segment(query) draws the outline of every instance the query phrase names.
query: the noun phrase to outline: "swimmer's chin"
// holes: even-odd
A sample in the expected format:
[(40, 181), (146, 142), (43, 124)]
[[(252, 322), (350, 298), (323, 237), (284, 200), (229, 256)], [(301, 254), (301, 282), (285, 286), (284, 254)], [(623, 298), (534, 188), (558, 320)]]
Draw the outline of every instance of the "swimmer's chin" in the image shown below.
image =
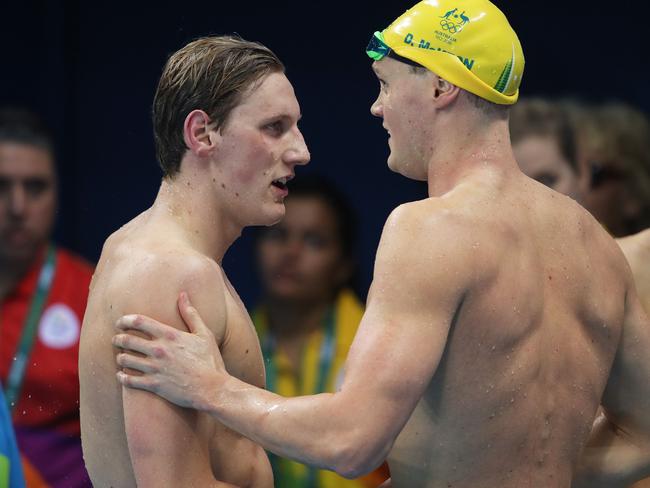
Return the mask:
[(277, 211), (273, 212), (269, 212), (265, 217), (258, 222), (251, 223), (248, 225), (259, 226), (265, 226), (269, 227), (278, 223), (284, 218), (286, 211), (285, 205), (283, 200), (273, 205)]
[(427, 174), (421, 171), (417, 171), (412, 164), (402, 162), (398, 163), (391, 159), (390, 155), (387, 162), (388, 168), (393, 172), (398, 174), (406, 178), (416, 181), (427, 181)]

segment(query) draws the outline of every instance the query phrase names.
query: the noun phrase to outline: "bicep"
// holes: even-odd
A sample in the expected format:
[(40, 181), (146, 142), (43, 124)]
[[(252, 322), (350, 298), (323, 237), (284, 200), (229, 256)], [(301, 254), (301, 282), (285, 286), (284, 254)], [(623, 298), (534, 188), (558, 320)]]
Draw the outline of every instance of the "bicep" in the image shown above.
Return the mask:
[[(343, 387), (372, 399), (371, 419), (375, 415), (395, 426), (391, 435), (397, 435), (410, 416), (431, 380), (441, 360), (451, 325), (467, 285), (463, 273), (449, 272), (450, 267), (459, 266), (462, 262), (454, 251), (448, 252), (429, 240), (419, 243), (408, 232), (383, 236), (377, 255), (374, 277), (365, 313), (349, 354)], [(448, 259), (443, 263), (430, 257), (444, 251)]]
[(209, 460), (209, 434), (208, 421), (195, 411), (179, 408), (150, 393), (122, 388), (125, 428), (129, 452), (135, 477), (138, 486), (183, 486), (194, 480), (198, 486), (203, 486), (199, 482), (209, 483), (214, 481)]
[(375, 423), (375, 415), (388, 425), (392, 426), (390, 436), (396, 436), (404, 425), (422, 396), (438, 366), (443, 353), (450, 323), (450, 317), (445, 313), (435, 314), (431, 313), (424, 316), (413, 311), (404, 312), (392, 311), (387, 307), (374, 307), (370, 305), (363, 319), (348, 358), (342, 390), (354, 392), (355, 397), (367, 398), (367, 403), (373, 407), (364, 413), (364, 417), (368, 422)]
[[(149, 392), (126, 388), (122, 388), (122, 397), (125, 427), (129, 451), (138, 486), (213, 486), (216, 482), (212, 473), (209, 448), (214, 427), (210, 418), (193, 410), (178, 407)], [(146, 315), (180, 330), (187, 330), (177, 308), (177, 298), (180, 290), (187, 290), (197, 309), (212, 330), (224, 330), (225, 312), (219, 278), (209, 269), (188, 265), (183, 270), (183, 261), (173, 261), (167, 266), (156, 266), (141, 274), (137, 293), (117, 293), (120, 313), (136, 313)]]

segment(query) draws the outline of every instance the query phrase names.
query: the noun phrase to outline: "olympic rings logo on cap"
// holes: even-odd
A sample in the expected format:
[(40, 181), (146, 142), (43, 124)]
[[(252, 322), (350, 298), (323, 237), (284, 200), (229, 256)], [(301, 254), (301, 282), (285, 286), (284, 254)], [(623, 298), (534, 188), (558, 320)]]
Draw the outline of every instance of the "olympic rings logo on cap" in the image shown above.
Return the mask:
[(457, 33), (459, 29), (455, 23), (447, 21), (448, 20), (442, 20), (440, 23), (443, 29), (448, 31), (453, 34)]

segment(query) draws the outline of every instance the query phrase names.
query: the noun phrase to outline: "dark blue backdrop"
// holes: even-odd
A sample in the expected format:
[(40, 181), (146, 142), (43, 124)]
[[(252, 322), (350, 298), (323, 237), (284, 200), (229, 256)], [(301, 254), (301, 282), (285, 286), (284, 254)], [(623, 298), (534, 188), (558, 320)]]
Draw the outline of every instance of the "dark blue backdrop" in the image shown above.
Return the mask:
[[(237, 32), (245, 38), (264, 42), (283, 59), (304, 113), (301, 127), (311, 151), (312, 163), (303, 171), (318, 171), (335, 179), (354, 202), (361, 219), (361, 284), (366, 289), (370, 281), (375, 250), (385, 218), (398, 203), (425, 197), (425, 186), (390, 173), (385, 164), (387, 154), (386, 135), (379, 122), (368, 113), (378, 88), (363, 50), (370, 35), (410, 6), (412, 2), (331, 1), (327, 2), (192, 2), (59, 2), (5, 2), (0, 11), (0, 47), (1, 51), (0, 104), (22, 104), (39, 111), (54, 128), (57, 139), (62, 191), (57, 234), (58, 240), (95, 262), (105, 237), (152, 203), (161, 178), (154, 156), (149, 110), (157, 80), (167, 55), (199, 35)], [(647, 112), (650, 106), (644, 69), (646, 61), (643, 19), (633, 3), (564, 2), (495, 1), (507, 15), (521, 39), (527, 61), (522, 94), (575, 95), (597, 100), (616, 98), (636, 104)], [(257, 291), (251, 259), (250, 237), (247, 231), (226, 255), (225, 268), (246, 302), (254, 301)]]

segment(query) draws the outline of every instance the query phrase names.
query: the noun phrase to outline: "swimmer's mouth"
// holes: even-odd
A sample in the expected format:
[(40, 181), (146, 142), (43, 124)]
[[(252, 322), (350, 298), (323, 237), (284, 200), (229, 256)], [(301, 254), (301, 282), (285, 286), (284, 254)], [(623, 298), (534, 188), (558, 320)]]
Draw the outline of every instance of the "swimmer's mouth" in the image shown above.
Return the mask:
[(292, 176), (287, 176), (274, 180), (273, 179), (272, 185), (282, 190), (286, 190), (287, 188), (287, 184), (292, 178)]

